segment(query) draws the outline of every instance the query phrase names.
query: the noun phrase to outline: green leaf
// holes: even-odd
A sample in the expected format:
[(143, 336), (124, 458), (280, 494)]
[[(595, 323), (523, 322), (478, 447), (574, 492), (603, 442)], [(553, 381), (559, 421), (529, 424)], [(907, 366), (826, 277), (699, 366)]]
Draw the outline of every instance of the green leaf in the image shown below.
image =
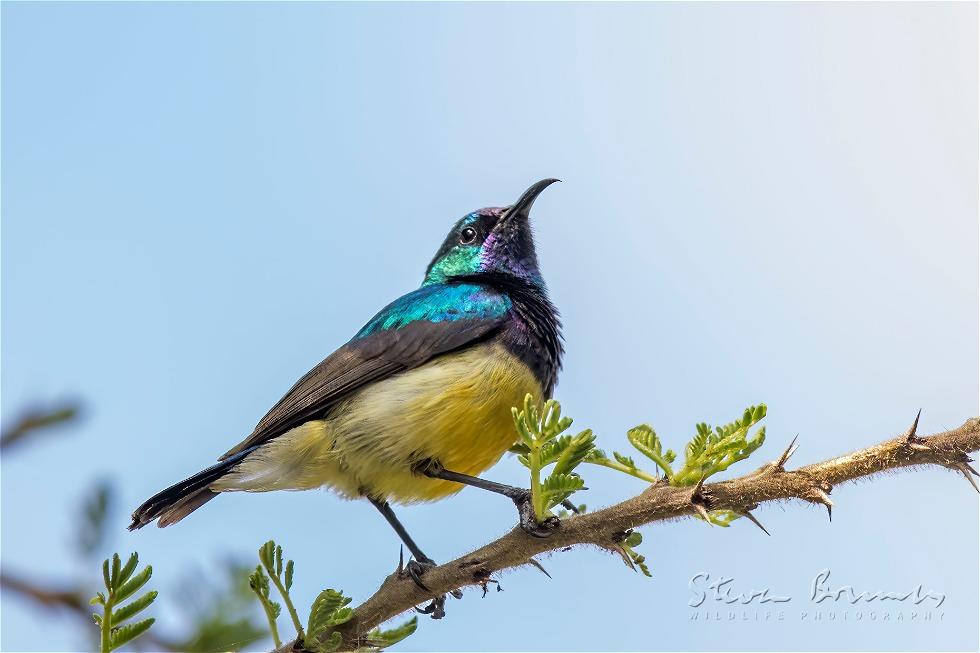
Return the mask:
[(258, 565), (253, 573), (249, 577), (250, 587), (257, 593), (267, 598), (269, 594), (269, 581), (265, 574), (261, 565)]
[(591, 430), (587, 429), (570, 439), (569, 443), (559, 455), (555, 463), (554, 469), (552, 473), (562, 475), (571, 473), (585, 458), (592, 449), (595, 441), (595, 436)]
[(152, 574), (152, 566), (147, 565), (142, 571), (135, 575), (118, 589), (114, 597), (116, 602), (122, 602), (137, 591), (148, 581)]
[(546, 508), (550, 508), (560, 503), (567, 498), (573, 493), (584, 488), (584, 480), (577, 475), (569, 474), (552, 474), (542, 483), (541, 494), (545, 502)]
[(127, 619), (128, 619), (145, 609), (157, 598), (158, 591), (151, 591), (126, 605), (119, 608), (112, 613), (112, 626), (117, 626)]
[(631, 551), (631, 557), (633, 561), (640, 570), (646, 577), (652, 577), (652, 572), (651, 574), (649, 567), (645, 563), (646, 558), (642, 555)]
[(113, 590), (110, 574), (109, 560), (107, 559), (103, 561), (102, 570), (105, 588), (109, 591)]
[(524, 455), (526, 456), (530, 451), (529, 447), (522, 442), (512, 445), (508, 450), (509, 453)]
[(674, 473), (670, 464), (673, 459), (673, 452), (669, 450), (665, 453), (662, 448), (661, 442), (654, 429), (645, 423), (630, 429), (627, 433), (627, 439), (638, 451), (657, 464), (666, 478), (671, 478)]
[(345, 621), (352, 616), (352, 610), (350, 615), (341, 611), (345, 606), (351, 602), (351, 598), (344, 596), (342, 592), (332, 589), (324, 589), (317, 597), (311, 606), (307, 630), (310, 639), (316, 640), (332, 626), (343, 622), (334, 622), (335, 617), (340, 618)]
[(712, 524), (723, 527), (728, 527), (734, 520), (739, 518), (741, 515), (733, 511), (726, 509), (718, 509), (716, 510), (709, 511), (709, 519)]
[(269, 574), (273, 574), (274, 570), (275, 544), (273, 540), (268, 540), (259, 550), (259, 556), (260, 560), (265, 567)]
[[(595, 437), (589, 429), (574, 436), (562, 434), (573, 424), (573, 419), (562, 416), (560, 403), (550, 398), (539, 407), (530, 393), (524, 396), (522, 409), (512, 408), (512, 416), (521, 441), (510, 450), (517, 453), (519, 462), (530, 471), (530, 492), (534, 513), (539, 520), (553, 515), (549, 509), (564, 500), (573, 492), (584, 487), (583, 480), (570, 481), (565, 477), (578, 478), (572, 471), (592, 455)], [(550, 476), (542, 481), (543, 470), (554, 464)]]
[(640, 533), (632, 530), (627, 532), (626, 538), (619, 545), (625, 561), (629, 567), (635, 571), (638, 570), (648, 577), (653, 577), (649, 569), (645, 562), (645, 557), (634, 550), (636, 546), (642, 543), (642, 537)]
[(155, 621), (154, 617), (142, 621), (115, 629), (110, 638), (110, 650), (116, 649), (137, 638), (147, 631)]
[(294, 562), (291, 560), (289, 560), (286, 565), (285, 572), (285, 578), (284, 583), (287, 590), (291, 588), (293, 579), (294, 569)]
[(136, 568), (138, 563), (138, 554), (134, 552), (130, 556), (125, 565), (121, 570), (119, 574), (119, 577), (116, 582), (118, 585), (128, 580)]
[(703, 453), (706, 446), (709, 435), (706, 424), (701, 423), (696, 426), (698, 432), (687, 445), (685, 449), (685, 454), (688, 459), (695, 459)]
[(418, 617), (413, 617), (402, 625), (393, 629), (385, 630), (375, 629), (367, 634), (366, 639), (370, 645), (380, 648), (384, 648), (392, 646), (403, 640), (411, 635), (416, 631), (418, 623)]
[[(318, 653), (331, 653), (338, 650), (342, 643), (342, 637), (341, 633), (335, 631), (325, 638), (321, 640), (314, 640), (312, 649)], [(304, 640), (304, 644), (308, 646), (307, 641), (311, 638), (307, 638), (307, 640)]]
[(540, 447), (538, 455), (538, 462), (540, 469), (556, 461), (561, 454), (570, 446), (572, 440), (571, 436), (563, 436), (554, 440), (543, 443)]
[(706, 424), (702, 423), (696, 426), (697, 433), (685, 449), (686, 457), (683, 467), (671, 478), (671, 483), (679, 486), (690, 485), (726, 469), (735, 463), (748, 457), (762, 445), (765, 439), (765, 427), (761, 427), (750, 439), (748, 430), (766, 416), (767, 410), (765, 403), (745, 409), (740, 419), (713, 429)]
[(636, 468), (636, 464), (634, 460), (630, 457), (624, 455), (614, 451), (613, 456), (616, 461), (628, 467), (632, 468)]
[(119, 587), (120, 583), (119, 577), (121, 562), (119, 555), (115, 552), (112, 557), (112, 568), (110, 577), (111, 587), (114, 590)]
[(335, 611), (330, 618), (329, 623), (330, 626), (336, 626), (347, 622), (354, 616), (354, 609), (346, 606)]
[[(257, 597), (265, 613), (273, 640), (278, 649), (281, 645), (281, 641), (279, 637), (276, 619), (281, 612), (281, 606), (269, 598), (270, 590), (269, 579), (265, 574), (261, 564), (256, 566), (255, 570), (249, 577), (249, 585), (251, 589)], [(262, 556), (263, 546), (260, 550), (260, 559)]]

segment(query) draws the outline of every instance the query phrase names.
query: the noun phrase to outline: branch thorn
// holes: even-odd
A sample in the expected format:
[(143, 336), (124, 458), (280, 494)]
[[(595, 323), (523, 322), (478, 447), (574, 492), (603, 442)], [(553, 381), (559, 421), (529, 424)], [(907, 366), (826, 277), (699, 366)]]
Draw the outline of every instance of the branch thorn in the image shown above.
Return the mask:
[(742, 511), (741, 514), (760, 529), (768, 536), (771, 536), (767, 529), (763, 526), (751, 512), (748, 508), (747, 510)]
[(703, 492), (705, 477), (702, 476), (695, 487), (691, 495), (690, 500), (692, 506), (699, 516), (707, 522), (709, 526), (713, 526), (705, 505), (707, 498)]
[(692, 502), (696, 498), (702, 497), (702, 489), (703, 491), (705, 477), (702, 476), (694, 488), (692, 494)]
[(579, 515), (580, 511), (576, 505), (567, 499), (561, 502), (561, 505), (568, 510), (574, 515)]
[(972, 476), (980, 476), (979, 472), (965, 462), (959, 462), (952, 465), (951, 468), (960, 472), (979, 494), (980, 492), (980, 488)]
[(784, 467), (786, 463), (793, 454), (797, 450), (798, 446), (796, 443), (798, 436), (796, 434), (790, 444), (777, 461), (775, 467), (775, 471), (785, 471)]
[(828, 494), (829, 489), (829, 484), (824, 487), (815, 486), (811, 488), (806, 498), (811, 501), (817, 503), (821, 503), (827, 507), (828, 517), (832, 522), (832, 513), (833, 503)]
[(552, 578), (550, 574), (543, 566), (543, 565), (533, 557), (528, 559), (528, 563), (535, 567), (550, 579)]
[(693, 507), (698, 514), (703, 519), (707, 522), (709, 526), (714, 526), (710, 520), (709, 514), (703, 504), (699, 502), (692, 502)]
[(916, 435), (918, 425), (921, 414), (921, 408), (920, 408), (912, 424), (904, 434), (906, 446), (915, 451), (929, 451), (931, 448), (926, 444), (924, 439)]
[(905, 435), (907, 441), (911, 442), (916, 439), (916, 434), (917, 428), (921, 415), (922, 409), (920, 408), (912, 424), (906, 432)]

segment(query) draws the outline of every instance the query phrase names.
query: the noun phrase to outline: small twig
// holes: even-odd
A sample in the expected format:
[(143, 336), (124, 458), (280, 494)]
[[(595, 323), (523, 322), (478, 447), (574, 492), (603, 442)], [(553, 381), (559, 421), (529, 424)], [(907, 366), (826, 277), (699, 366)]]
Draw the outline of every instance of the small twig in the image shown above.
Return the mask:
[(4, 450), (24, 439), (48, 427), (74, 419), (79, 413), (80, 407), (72, 402), (50, 410), (37, 409), (26, 411), (18, 421), (8, 428), (4, 429), (0, 438), (0, 450)]

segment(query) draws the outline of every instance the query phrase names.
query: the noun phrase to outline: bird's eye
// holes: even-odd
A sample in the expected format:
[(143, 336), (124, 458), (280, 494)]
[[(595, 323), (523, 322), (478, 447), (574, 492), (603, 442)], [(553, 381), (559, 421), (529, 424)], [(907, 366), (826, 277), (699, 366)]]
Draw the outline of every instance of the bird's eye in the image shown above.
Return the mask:
[(475, 229), (471, 227), (465, 227), (460, 233), (460, 242), (463, 244), (470, 244), (476, 239), (477, 233)]

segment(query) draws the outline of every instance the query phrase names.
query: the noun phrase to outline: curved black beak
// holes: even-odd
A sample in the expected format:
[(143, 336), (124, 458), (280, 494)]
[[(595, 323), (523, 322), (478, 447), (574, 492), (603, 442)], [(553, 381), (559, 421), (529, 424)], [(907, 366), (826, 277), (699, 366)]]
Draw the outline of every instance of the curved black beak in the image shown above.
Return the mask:
[(500, 222), (506, 222), (508, 219), (518, 215), (527, 217), (534, 202), (543, 190), (554, 183), (559, 182), (559, 179), (549, 178), (539, 181), (528, 188), (514, 204), (509, 207), (501, 217)]

